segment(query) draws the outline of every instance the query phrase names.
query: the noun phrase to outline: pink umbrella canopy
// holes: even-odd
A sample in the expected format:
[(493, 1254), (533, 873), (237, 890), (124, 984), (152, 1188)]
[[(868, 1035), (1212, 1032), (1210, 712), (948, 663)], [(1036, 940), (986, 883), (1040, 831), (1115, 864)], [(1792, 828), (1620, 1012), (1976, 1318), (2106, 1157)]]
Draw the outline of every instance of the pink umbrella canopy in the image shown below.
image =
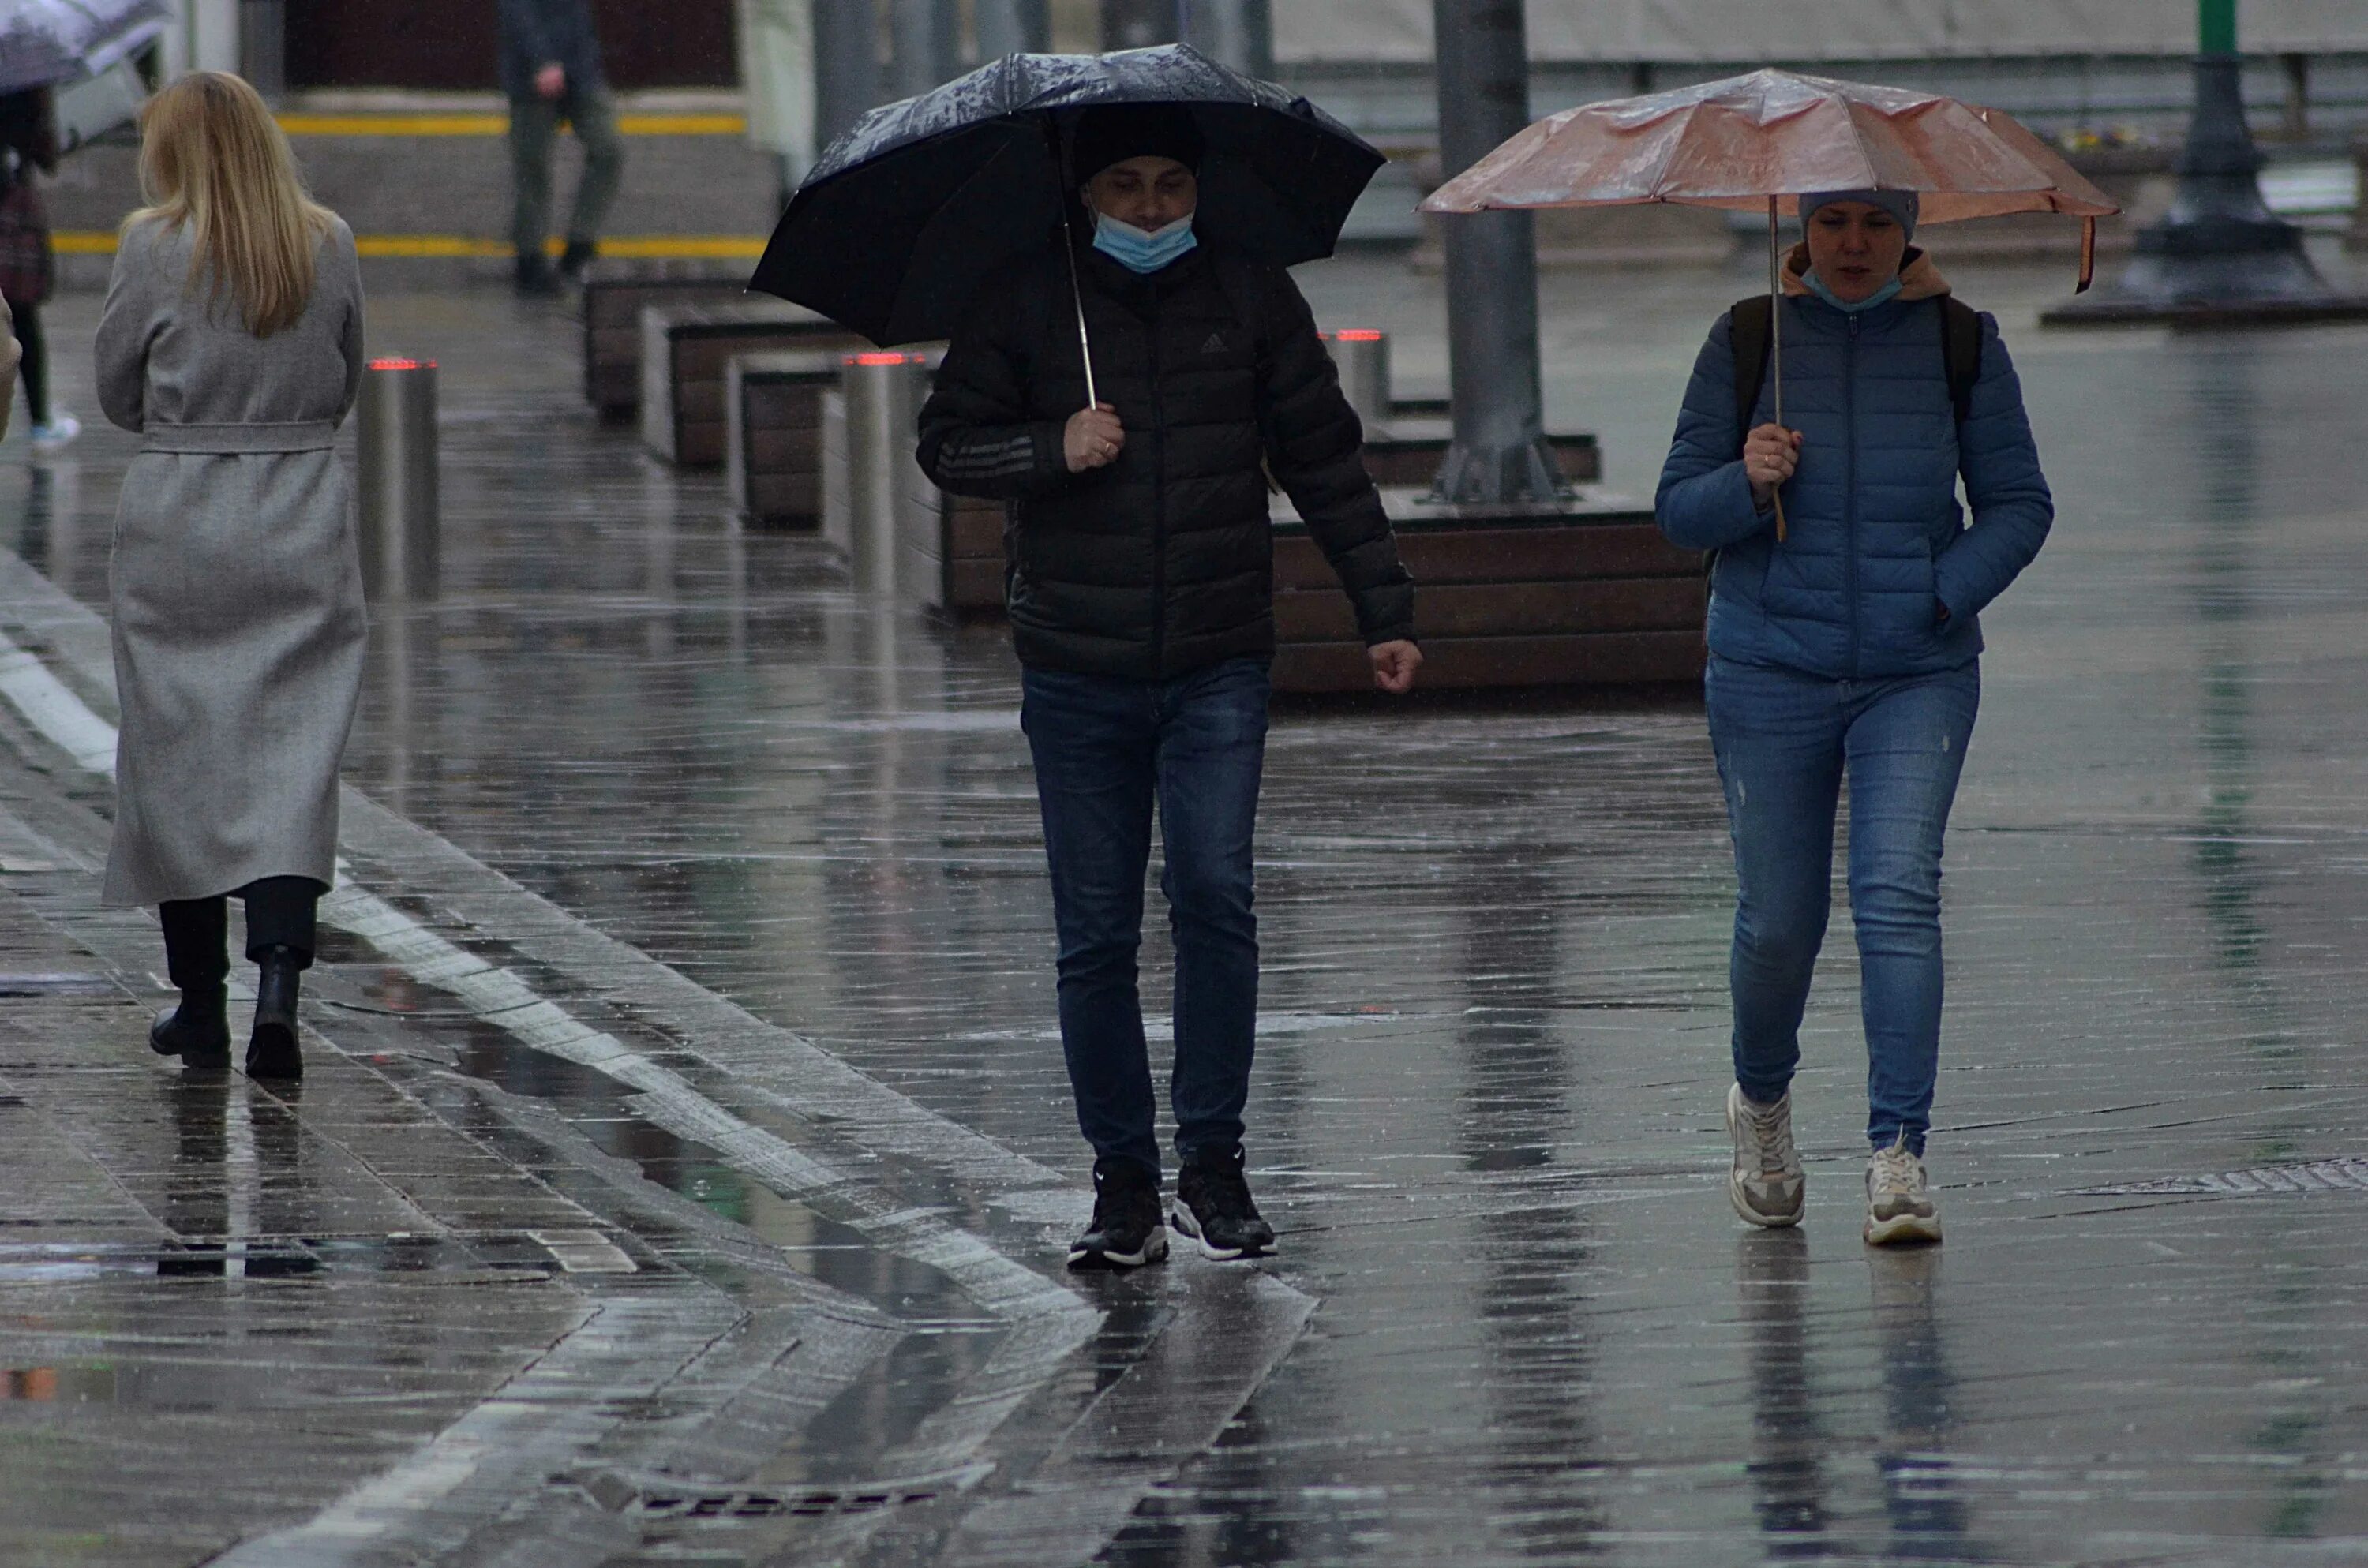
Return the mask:
[[(1922, 223), (2050, 210), (2093, 221), (2120, 208), (2033, 133), (2000, 111), (1928, 93), (1804, 75), (1771, 69), (1684, 88), (1588, 105), (1546, 117), (1524, 129), (1424, 200), (1422, 210), (1438, 213), (1663, 202), (1759, 211), (1779, 198), (1819, 191), (1881, 188), (1918, 191)], [(2083, 287), (2090, 268), (2084, 244)]]

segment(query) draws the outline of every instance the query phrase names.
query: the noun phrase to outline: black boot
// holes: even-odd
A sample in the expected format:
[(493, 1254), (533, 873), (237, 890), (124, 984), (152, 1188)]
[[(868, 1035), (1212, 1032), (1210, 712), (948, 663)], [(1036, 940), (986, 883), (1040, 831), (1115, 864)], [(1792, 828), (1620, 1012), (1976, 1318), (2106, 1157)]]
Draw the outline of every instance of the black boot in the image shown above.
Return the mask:
[(586, 272), (598, 255), (595, 242), (572, 239), (566, 244), (557, 265), (558, 275), (568, 284), (580, 287)]
[(154, 1020), (148, 1037), (153, 1050), (165, 1056), (180, 1056), (186, 1070), (222, 1072), (230, 1065), (230, 1033), (227, 1022), (224, 983), (228, 970), (225, 944), (227, 919), (224, 900), (216, 898), (165, 903), (159, 911), (171, 983), (182, 993), (178, 1007)]
[(245, 1071), (250, 1078), (296, 1080), (303, 1075), (296, 1020), (303, 957), (291, 948), (276, 945), (263, 949), (257, 956), (259, 974), (254, 1028), (246, 1057)]
[(153, 1022), (149, 1037), (152, 1049), (161, 1055), (180, 1057), (185, 1069), (194, 1071), (226, 1071), (230, 1063), (230, 1033), (227, 1021), (225, 987), (218, 983), (212, 986), (184, 989), (177, 1007)]

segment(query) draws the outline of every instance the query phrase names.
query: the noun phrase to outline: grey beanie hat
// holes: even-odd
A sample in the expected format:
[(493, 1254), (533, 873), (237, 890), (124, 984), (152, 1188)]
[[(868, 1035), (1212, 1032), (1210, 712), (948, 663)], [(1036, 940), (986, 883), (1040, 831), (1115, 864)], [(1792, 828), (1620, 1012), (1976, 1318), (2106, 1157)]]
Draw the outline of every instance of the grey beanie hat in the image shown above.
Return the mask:
[(1881, 209), (1894, 217), (1911, 238), (1918, 222), (1920, 202), (1917, 191), (1871, 188), (1819, 192), (1803, 194), (1798, 200), (1798, 216), (1805, 223), (1820, 207), (1841, 201), (1857, 201)]

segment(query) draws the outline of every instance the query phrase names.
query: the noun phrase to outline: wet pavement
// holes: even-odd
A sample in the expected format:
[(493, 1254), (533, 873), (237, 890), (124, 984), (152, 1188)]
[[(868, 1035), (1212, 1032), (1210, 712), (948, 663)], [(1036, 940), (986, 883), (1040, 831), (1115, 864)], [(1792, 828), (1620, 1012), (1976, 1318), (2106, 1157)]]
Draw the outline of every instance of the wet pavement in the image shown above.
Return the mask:
[[(140, 1038), (162, 960), (146, 916), (96, 909), (106, 723), (105, 548), (129, 438), (99, 432), (46, 468), (0, 450), (1, 628), (30, 658), (0, 662), (0, 1562), (1359, 1563), (2271, 1563), (2368, 1561), (2367, 1117), (2367, 658), (2354, 631), (2368, 583), (2368, 328), (2234, 335), (2037, 331), (2063, 269), (1957, 268), (1960, 292), (2002, 315), (2060, 503), (2050, 550), (1990, 616), (1985, 703), (1948, 857), (1951, 1001), (1931, 1159), (1951, 1239), (1938, 1251), (1871, 1256), (1856, 1239), (1861, 1071), (1851, 944), (1838, 923), (1812, 1006), (1799, 1101), (1812, 1199), (1804, 1233), (1739, 1235), (1721, 1192), (1728, 855), (1698, 706), (1556, 701), (1292, 709), (1273, 737), (1258, 860), (1267, 971), (1250, 1160), (1285, 1250), (1259, 1270), (1185, 1260), (1126, 1280), (1065, 1278), (1059, 1249), (1087, 1204), (1052, 1020), (1051, 923), (1011, 656), (993, 629), (942, 630), (857, 599), (814, 540), (740, 531), (713, 477), (673, 474), (581, 409), (569, 324), (495, 294), (379, 301), (372, 348), (444, 363), (446, 597), (381, 619), (348, 777), (349, 890), (332, 908), (302, 1093), (182, 1085)], [(1750, 279), (1682, 271), (1548, 278), (1549, 394), (1558, 421), (1600, 432), (1613, 485), (1647, 493), (1702, 324)], [(1408, 391), (1444, 385), (1438, 282), (1368, 258), (1304, 273), (1326, 325), (1386, 325)], [(1164, 1015), (1165, 933), (1152, 932), (1146, 1006)], [(67, 298), (52, 340), (85, 335), (96, 301)], [(62, 355), (66, 397), (87, 409), (87, 368)]]

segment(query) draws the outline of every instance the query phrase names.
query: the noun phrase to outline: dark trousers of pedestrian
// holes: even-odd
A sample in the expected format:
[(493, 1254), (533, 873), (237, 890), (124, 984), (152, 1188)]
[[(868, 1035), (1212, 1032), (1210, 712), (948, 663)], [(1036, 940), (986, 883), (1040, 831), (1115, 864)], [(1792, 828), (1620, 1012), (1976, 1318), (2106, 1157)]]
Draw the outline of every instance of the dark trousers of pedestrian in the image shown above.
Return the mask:
[(1705, 683), (1709, 726), (1728, 808), (1739, 887), (1730, 969), (1735, 1077), (1749, 1099), (1770, 1105), (1786, 1093), (1800, 1058), (1798, 1030), (1827, 923), (1837, 812), (1844, 778), (1850, 793), (1848, 884), (1861, 960), (1861, 1014), (1868, 1050), (1869, 1141), (1879, 1149), (1901, 1140), (1921, 1155), (1935, 1087), (1943, 994), (1940, 887), (1943, 837), (1979, 704), (1979, 665), (1895, 679), (1838, 680), (1713, 657)]
[(564, 238), (572, 247), (594, 245), (620, 187), (624, 156), (611, 98), (604, 89), (567, 93), (557, 99), (534, 97), (511, 100), (509, 136), (514, 184), (514, 240), (519, 258), (541, 256), (551, 231), (553, 153), (562, 121), (571, 125), (586, 158)]
[[(316, 902), (328, 889), (313, 878), (279, 876), (256, 880), (233, 892), (245, 906), (248, 960), (256, 962), (272, 946), (290, 948), (297, 956), (299, 968), (310, 968), (316, 947)], [(176, 989), (197, 992), (222, 983), (227, 973), (227, 895), (165, 903), (160, 905), (160, 918), (167, 955), (168, 977)]]
[(1155, 814), (1159, 827), (1175, 960), (1171, 1099), (1179, 1157), (1230, 1152), (1240, 1143), (1254, 1050), (1258, 976), (1252, 848), (1271, 686), (1264, 661), (1238, 658), (1165, 681), (1141, 681), (1030, 669), (1024, 674), (1022, 722), (1033, 755), (1049, 862), (1058, 941), (1058, 1003), (1064, 1049), (1082, 1132), (1100, 1161), (1126, 1161), (1159, 1176), (1156, 1104), (1137, 979), (1144, 888)]
[(40, 305), (9, 301), (14, 334), (21, 349), (20, 371), (26, 392), (27, 415), (32, 425), (44, 426), (50, 423), (49, 359)]

